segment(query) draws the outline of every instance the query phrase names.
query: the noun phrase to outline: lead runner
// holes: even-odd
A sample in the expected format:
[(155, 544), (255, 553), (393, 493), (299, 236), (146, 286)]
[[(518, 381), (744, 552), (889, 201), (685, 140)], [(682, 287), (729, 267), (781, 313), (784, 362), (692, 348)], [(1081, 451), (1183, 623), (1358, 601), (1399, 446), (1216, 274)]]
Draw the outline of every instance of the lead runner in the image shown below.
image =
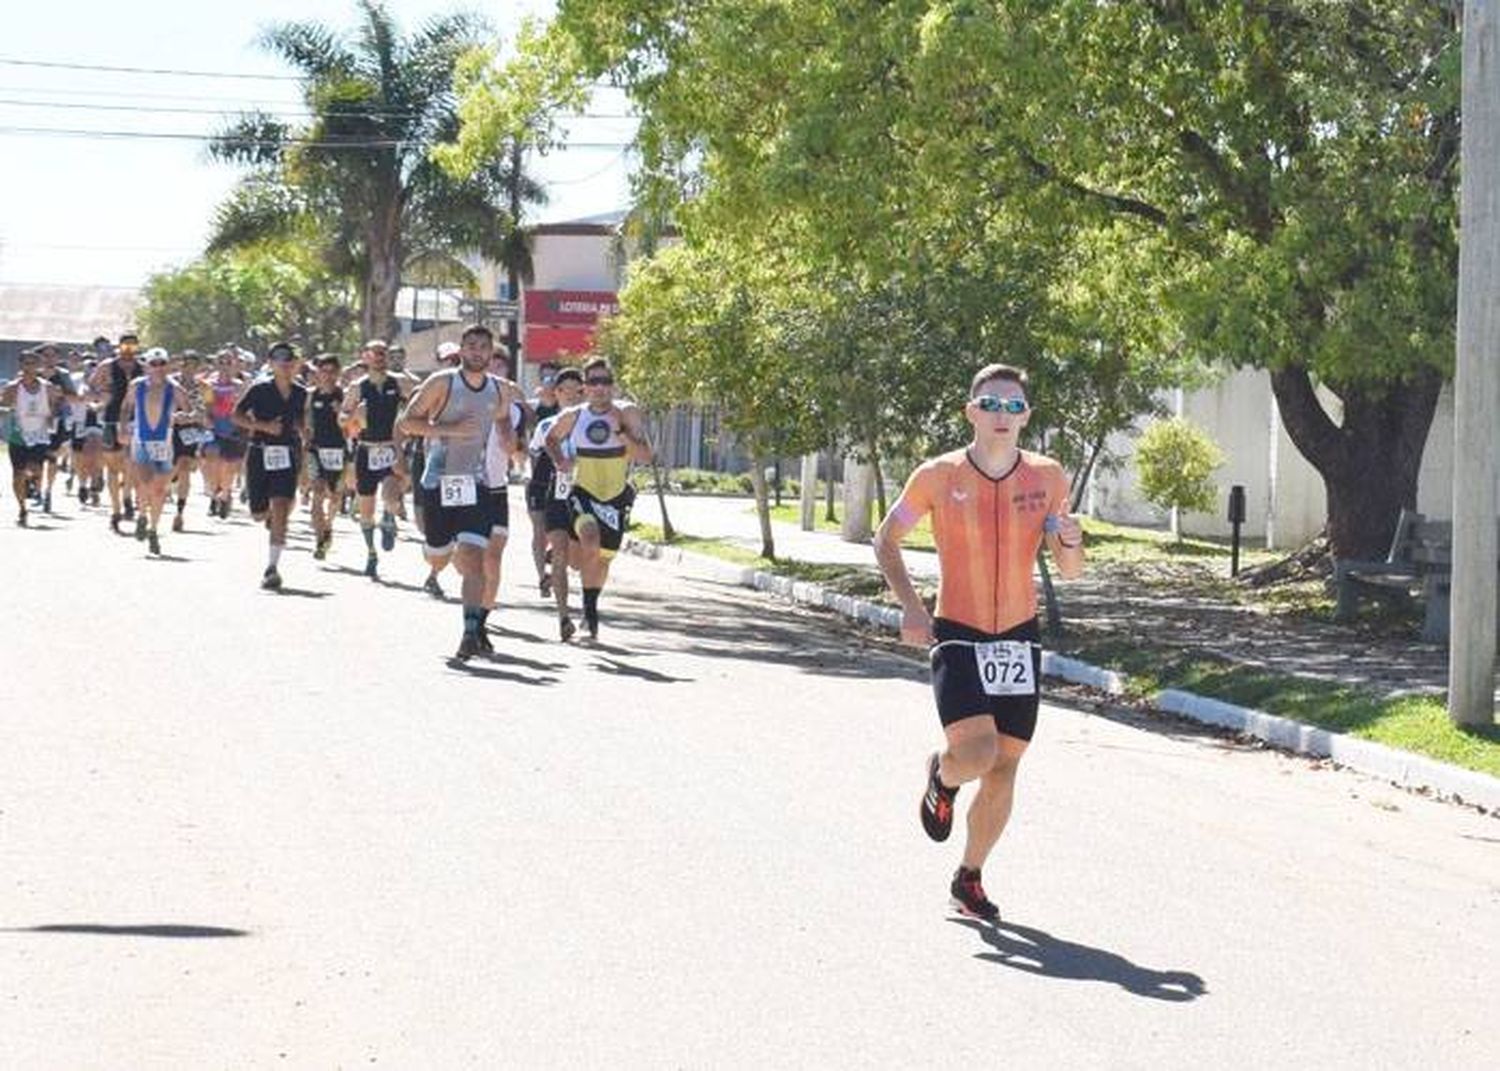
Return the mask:
[[(1024, 371), (1007, 365), (991, 363), (974, 375), (964, 413), (974, 432), (969, 446), (927, 461), (916, 470), (881, 525), (874, 542), (876, 558), (890, 588), (903, 608), (902, 641), (930, 648), (933, 689), (946, 740), (945, 751), (930, 756), (919, 814), (925, 831), (935, 842), (948, 839), (959, 786), (976, 779), (981, 783), (967, 814), (967, 837), (962, 859), (950, 887), (953, 906), (963, 914), (990, 921), (1000, 916), (981, 884), (981, 870), (1010, 818), (1017, 769), (1038, 720), (1041, 653), (1033, 564), (1044, 541), (1064, 579), (1080, 576), (1084, 562), (1081, 525), (1069, 512), (1067, 477), (1057, 461), (1018, 448), (1019, 437), (1031, 418)], [(935, 617), (929, 614), (911, 580), (901, 553), (901, 541), (922, 518), (931, 514), (940, 575)]]

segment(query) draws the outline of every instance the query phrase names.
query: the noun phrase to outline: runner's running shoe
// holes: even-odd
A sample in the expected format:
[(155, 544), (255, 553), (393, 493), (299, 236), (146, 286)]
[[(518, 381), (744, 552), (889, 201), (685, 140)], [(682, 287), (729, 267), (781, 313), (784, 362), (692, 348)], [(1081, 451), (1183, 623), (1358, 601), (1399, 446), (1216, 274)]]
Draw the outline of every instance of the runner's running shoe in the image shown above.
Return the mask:
[(457, 661), (466, 662), (481, 651), (477, 634), (465, 632), (455, 656)]
[(270, 591), (279, 591), (282, 586), (282, 580), (276, 567), (270, 566), (265, 570), (261, 584), (262, 589)]
[(998, 907), (988, 899), (982, 886), (980, 871), (960, 867), (956, 872), (950, 888), (952, 907), (961, 914), (985, 921), (997, 921), (1000, 913)]
[(444, 597), (444, 592), (435, 575), (429, 574), (423, 585), (423, 590), (435, 599), (442, 600)]
[(939, 777), (940, 763), (938, 753), (934, 752), (928, 760), (927, 785), (921, 800), (920, 815), (922, 826), (931, 839), (938, 842), (946, 841), (951, 832), (953, 820), (954, 803), (958, 790), (943, 785)]
[(383, 517), (380, 525), (382, 548), (387, 553), (394, 551), (396, 545), (397, 527), (395, 516), (387, 512)]

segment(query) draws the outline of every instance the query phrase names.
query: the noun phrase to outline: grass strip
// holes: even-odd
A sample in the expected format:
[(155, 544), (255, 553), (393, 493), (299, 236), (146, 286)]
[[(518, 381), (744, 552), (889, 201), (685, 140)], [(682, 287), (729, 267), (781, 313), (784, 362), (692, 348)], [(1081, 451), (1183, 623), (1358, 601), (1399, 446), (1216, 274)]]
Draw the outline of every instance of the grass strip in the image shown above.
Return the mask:
[[(1240, 664), (1197, 651), (1143, 647), (1140, 638), (1072, 633), (1049, 645), (1058, 651), (1126, 675), (1128, 695), (1143, 701), (1170, 687), (1348, 734), (1486, 774), (1500, 777), (1500, 726), (1472, 729), (1454, 725), (1441, 698), (1426, 696), (1382, 697), (1359, 687), (1298, 676)], [(779, 575), (818, 583), (833, 591), (875, 600), (886, 594), (883, 580), (872, 567), (765, 559), (752, 550), (726, 540), (679, 535), (670, 545)], [(666, 544), (660, 527), (637, 523), (630, 534), (645, 541)]]
[(1282, 716), (1495, 776), (1500, 776), (1500, 726), (1465, 728), (1452, 723), (1442, 698), (1431, 696), (1382, 697), (1360, 687), (1292, 675), (1236, 663), (1198, 651), (1143, 648), (1139, 640), (1120, 637), (1067, 638), (1054, 645), (1058, 651), (1125, 674), (1129, 695), (1144, 700), (1169, 687)]

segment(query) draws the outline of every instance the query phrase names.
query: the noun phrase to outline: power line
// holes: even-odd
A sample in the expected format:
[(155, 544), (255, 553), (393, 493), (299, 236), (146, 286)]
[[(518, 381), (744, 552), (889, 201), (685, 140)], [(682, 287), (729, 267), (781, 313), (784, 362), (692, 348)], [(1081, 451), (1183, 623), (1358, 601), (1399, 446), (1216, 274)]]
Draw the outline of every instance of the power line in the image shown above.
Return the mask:
[[(0, 98), (0, 105), (78, 110), (165, 114), (186, 114), (221, 115), (237, 109), (229, 108), (220, 109), (139, 105), (117, 105), (65, 102), (30, 101)], [(341, 118), (355, 117), (409, 119), (417, 117), (417, 113), (403, 112), (348, 110), (348, 106), (338, 106), (325, 110), (321, 113)], [(241, 108), (240, 111), (252, 111), (278, 118), (306, 119), (312, 115), (309, 111), (293, 112), (269, 112), (262, 109)]]
[[(366, 110), (354, 105), (331, 105), (315, 110), (302, 105), (300, 111), (277, 112), (248, 107), (248, 102), (240, 102), (240, 108), (202, 108), (84, 103), (61, 101), (43, 101), (0, 98), (0, 105), (37, 108), (160, 114), (187, 114), (222, 115), (229, 111), (256, 112), (278, 118), (307, 119), (317, 115), (328, 115), (340, 118), (382, 118), (405, 119), (417, 118), (420, 113), (396, 111)], [(559, 121), (566, 122), (575, 119), (614, 120), (636, 120), (638, 116), (624, 114), (590, 113), (559, 116)]]
[(302, 81), (304, 76), (246, 73), (237, 73), (160, 68), (147, 68), (28, 60), (0, 57), (0, 65), (67, 70), (212, 78), (236, 80)]
[[(103, 130), (0, 126), (0, 135), (80, 137), (84, 138), (206, 141), (225, 140), (237, 145), (260, 147), (275, 147), (282, 146), (333, 149), (362, 149), (403, 147), (420, 143), (412, 140), (392, 139), (353, 139), (345, 141), (329, 141), (300, 138), (287, 138), (282, 140), (223, 138), (217, 134), (174, 132)], [(594, 149), (621, 149), (629, 146), (630, 142), (566, 142), (555, 151), (573, 148)]]

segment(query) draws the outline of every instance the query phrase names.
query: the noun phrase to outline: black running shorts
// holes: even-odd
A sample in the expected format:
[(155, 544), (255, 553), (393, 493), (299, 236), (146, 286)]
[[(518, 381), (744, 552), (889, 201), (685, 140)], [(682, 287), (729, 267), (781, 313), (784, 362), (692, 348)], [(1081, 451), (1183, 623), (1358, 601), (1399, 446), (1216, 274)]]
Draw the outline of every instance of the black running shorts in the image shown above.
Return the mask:
[[(940, 719), (944, 727), (973, 716), (987, 714), (992, 716), (999, 732), (1024, 741), (1032, 739), (1037, 719), (1042, 657), (1038, 622), (1035, 618), (1001, 634), (989, 634), (950, 620), (937, 617), (932, 626), (937, 643), (930, 652), (932, 685)], [(1032, 686), (1031, 695), (991, 695), (985, 689), (981, 673), (995, 674), (995, 666), (982, 668), (974, 645), (995, 641), (1017, 641), (1031, 644)]]
[(607, 501), (601, 501), (582, 489), (574, 487), (567, 500), (570, 513), (570, 530), (576, 540), (579, 521), (588, 518), (594, 520), (598, 525), (601, 549), (612, 552), (619, 550), (624, 534), (628, 527), (630, 511), (636, 496), (634, 488), (628, 485), (621, 494)]
[(475, 504), (466, 506), (442, 506), (440, 489), (419, 486), (418, 490), (422, 498), (423, 529), (428, 555), (439, 555), (451, 552), (456, 542), (481, 547), (488, 545), (493, 526), (494, 508), (487, 488), (479, 485)]
[(509, 526), (509, 512), (508, 487), (503, 485), (497, 488), (490, 488), (487, 495), (490, 505), (491, 533), (497, 535), (507, 535)]
[(528, 481), (525, 487), (525, 500), (528, 513), (536, 513), (545, 512), (551, 497), (551, 479), (539, 481), (535, 480)]
[[(356, 490), (358, 496), (367, 497), (375, 495), (384, 481), (395, 474), (394, 461), (396, 454), (395, 447), (386, 443), (383, 448), (391, 452), (393, 459), (391, 466), (373, 471), (369, 466), (369, 452), (371, 448), (370, 444), (360, 443), (355, 454)], [(374, 449), (382, 449), (381, 445), (376, 445)]]
[(298, 447), (288, 447), (290, 459), (289, 467), (268, 472), (265, 467), (265, 448), (260, 444), (252, 444), (248, 452), (246, 467), (246, 487), (251, 513), (258, 516), (267, 513), (271, 499), (295, 499), (298, 489), (299, 451)]

